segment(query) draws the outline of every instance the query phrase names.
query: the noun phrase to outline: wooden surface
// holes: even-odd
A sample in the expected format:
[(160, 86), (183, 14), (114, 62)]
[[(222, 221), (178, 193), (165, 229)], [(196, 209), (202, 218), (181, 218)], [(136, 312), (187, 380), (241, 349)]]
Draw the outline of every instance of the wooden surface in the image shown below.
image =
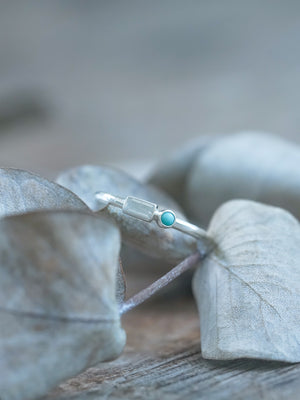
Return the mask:
[(201, 357), (200, 346), (200, 333), (198, 325), (198, 316), (194, 301), (191, 297), (179, 298), (175, 296), (161, 297), (142, 306), (126, 315), (123, 322), (128, 336), (128, 341), (123, 355), (115, 361), (101, 364), (62, 384), (43, 400), (128, 399), (164, 399), (168, 400), (179, 399), (257, 399), (280, 400), (284, 398), (295, 400), (300, 398), (300, 364), (287, 364), (275, 362), (265, 362), (253, 360), (241, 360), (221, 362), (205, 360)]

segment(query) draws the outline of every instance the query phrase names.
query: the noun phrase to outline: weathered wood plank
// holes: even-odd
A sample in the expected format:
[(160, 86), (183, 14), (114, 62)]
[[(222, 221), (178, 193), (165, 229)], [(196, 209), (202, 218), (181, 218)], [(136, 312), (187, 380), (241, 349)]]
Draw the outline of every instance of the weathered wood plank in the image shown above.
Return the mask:
[(253, 360), (241, 360), (221, 362), (205, 360), (201, 357), (200, 346), (200, 334), (198, 326), (198, 317), (194, 302), (191, 298), (177, 300), (171, 299), (167, 301), (155, 301), (134, 311), (123, 319), (128, 337), (128, 342), (124, 354), (119, 359), (109, 363), (99, 365), (74, 378), (63, 384), (45, 398), (45, 400), (126, 399), (164, 399), (168, 400), (179, 399), (264, 399), (277, 400), (285, 398), (290, 399), (299, 399), (300, 387), (300, 364), (289, 364), (274, 362), (265, 362)]

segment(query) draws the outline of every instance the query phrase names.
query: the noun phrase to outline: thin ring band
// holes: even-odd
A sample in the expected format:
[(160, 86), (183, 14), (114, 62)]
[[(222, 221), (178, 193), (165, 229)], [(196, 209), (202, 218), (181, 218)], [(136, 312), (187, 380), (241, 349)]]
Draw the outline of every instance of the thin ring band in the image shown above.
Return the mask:
[(99, 207), (98, 211), (99, 211), (110, 205), (122, 209), (123, 213), (131, 216), (143, 221), (150, 222), (154, 220), (162, 228), (173, 228), (197, 239), (209, 239), (206, 231), (184, 220), (177, 218), (174, 211), (166, 209), (160, 211), (157, 204), (136, 197), (130, 196), (123, 198), (103, 192), (98, 192), (95, 194)]

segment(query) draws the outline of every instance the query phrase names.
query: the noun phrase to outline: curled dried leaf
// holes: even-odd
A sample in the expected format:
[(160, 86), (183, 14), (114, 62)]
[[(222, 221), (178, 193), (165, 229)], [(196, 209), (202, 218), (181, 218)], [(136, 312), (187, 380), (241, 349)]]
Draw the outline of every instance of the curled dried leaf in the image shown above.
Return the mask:
[[(195, 142), (194, 153), (190, 149), (190, 154), (182, 152), (181, 158), (177, 155), (162, 168), (165, 172), (156, 171), (150, 179), (151, 183), (156, 184), (160, 187), (164, 187), (182, 206), (188, 217), (200, 225), (207, 226), (214, 212), (221, 204), (232, 199), (240, 198), (252, 200), (284, 208), (300, 219), (300, 176), (298, 171), (300, 162), (300, 147), (274, 135), (257, 132), (243, 132), (236, 134), (217, 138), (201, 146)], [(172, 182), (172, 188), (169, 188), (167, 182)], [(176, 164), (178, 168), (170, 168)]]
[(65, 188), (53, 182), (27, 171), (10, 168), (0, 168), (0, 217), (16, 214), (39, 210), (53, 210), (64, 209), (87, 210), (86, 206), (76, 195)]
[(227, 203), (219, 208), (212, 220), (207, 232), (215, 239), (216, 247), (197, 270), (193, 280), (193, 289), (197, 302), (200, 315), (201, 343), (203, 357), (213, 359), (255, 358), (292, 362), (300, 362), (300, 226), (298, 221), (289, 213), (281, 209), (249, 201), (238, 200)]
[(181, 207), (185, 210), (185, 188), (188, 175), (193, 166), (194, 161), (207, 146), (215, 140), (215, 138), (204, 136), (192, 141), (159, 164), (147, 179), (148, 183), (160, 188), (169, 194), (172, 198), (176, 200)]
[[(89, 210), (85, 203), (75, 194), (62, 186), (32, 173), (24, 170), (9, 168), (2, 168), (0, 171), (0, 217), (25, 213), (27, 212), (41, 210), (80, 210), (87, 211)], [(121, 266), (118, 266), (117, 279), (117, 293), (125, 292), (125, 280), (121, 270)], [(121, 297), (118, 299), (121, 301)]]
[[(0, 168), (0, 217), (11, 215), (20, 214), (32, 211), (43, 210), (80, 210), (87, 211), (89, 210), (85, 203), (74, 193), (60, 185), (27, 171), (11, 168)], [(117, 293), (125, 292), (125, 278), (122, 273), (120, 264), (117, 273)], [(121, 301), (121, 297), (118, 299)]]
[[(99, 166), (82, 166), (64, 172), (58, 177), (57, 182), (75, 193), (93, 210), (98, 210), (99, 206), (94, 196), (96, 192), (101, 191), (107, 192), (117, 196), (125, 197), (130, 195), (142, 198), (149, 201), (157, 203), (162, 209), (167, 208), (174, 209), (179, 218), (185, 218), (180, 210), (178, 205), (168, 196), (161, 191), (149, 185), (145, 185), (123, 172), (115, 169)], [(98, 213), (110, 215), (116, 221), (120, 228), (122, 233), (122, 239), (127, 243), (134, 246), (144, 253), (173, 262), (181, 260), (196, 250), (196, 239), (172, 229), (166, 230), (159, 228), (154, 221), (150, 223), (138, 220), (128, 215), (125, 215), (120, 209), (110, 206)]]
[(119, 306), (116, 300), (116, 269), (118, 262), (120, 243), (119, 231), (113, 223), (103, 218), (84, 213), (61, 211), (56, 212), (39, 212), (7, 217), (0, 220), (0, 362), (1, 377), (0, 384), (1, 398), (17, 400), (37, 398), (44, 394), (61, 381), (78, 373), (92, 365), (118, 356), (125, 345), (125, 334), (121, 327), (119, 313)]

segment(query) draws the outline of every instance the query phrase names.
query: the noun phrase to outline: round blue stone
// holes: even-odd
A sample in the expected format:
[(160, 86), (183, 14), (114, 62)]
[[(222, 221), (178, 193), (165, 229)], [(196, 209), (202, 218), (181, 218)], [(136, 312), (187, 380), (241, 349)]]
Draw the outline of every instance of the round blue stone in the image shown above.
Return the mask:
[(175, 220), (175, 214), (169, 211), (166, 211), (162, 213), (161, 217), (161, 221), (163, 225), (168, 226), (172, 226), (174, 224)]

